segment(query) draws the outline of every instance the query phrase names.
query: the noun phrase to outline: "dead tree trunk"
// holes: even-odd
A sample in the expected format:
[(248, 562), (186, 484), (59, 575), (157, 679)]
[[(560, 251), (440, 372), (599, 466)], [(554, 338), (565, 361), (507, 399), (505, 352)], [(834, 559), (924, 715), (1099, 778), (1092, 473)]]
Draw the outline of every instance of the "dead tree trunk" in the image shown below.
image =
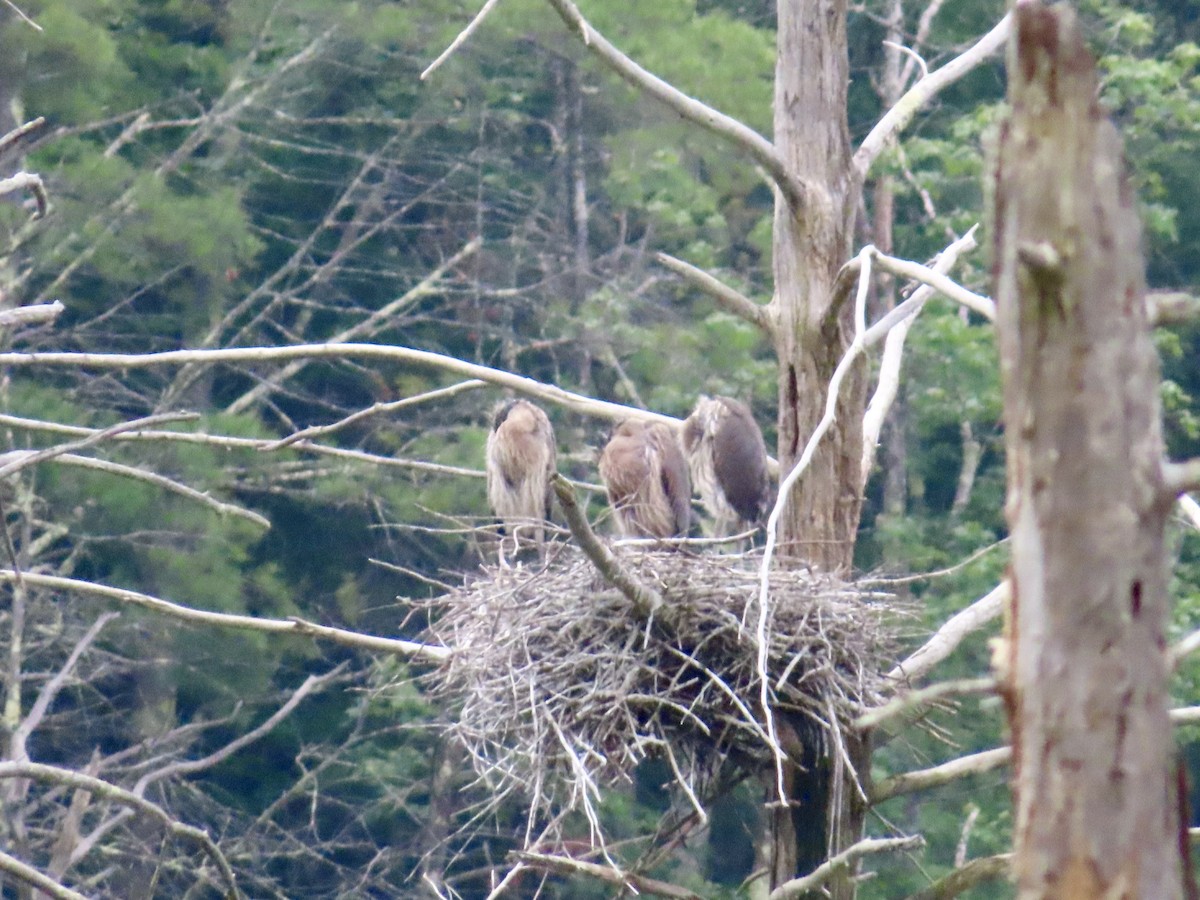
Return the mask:
[(1163, 536), (1169, 501), (1162, 490), (1157, 363), (1144, 312), (1144, 276), (1135, 200), (1125, 177), (1119, 136), (1096, 102), (1097, 76), (1070, 10), (1018, 5), (1009, 62), (1011, 114), (1001, 133), (995, 188), (996, 286), (1008, 457), (1008, 514), (1013, 540), (1011, 633), (1001, 671), (1013, 737), (1016, 817), (1014, 867), (1021, 898), (1179, 898), (1185, 893), (1164, 650), (1168, 603)]

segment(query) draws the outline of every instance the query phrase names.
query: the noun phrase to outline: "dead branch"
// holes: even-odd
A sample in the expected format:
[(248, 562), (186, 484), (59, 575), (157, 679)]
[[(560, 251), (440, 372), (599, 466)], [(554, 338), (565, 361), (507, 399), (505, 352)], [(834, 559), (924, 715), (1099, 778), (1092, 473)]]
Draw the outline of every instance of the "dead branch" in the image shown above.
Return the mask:
[(1008, 877), (1012, 856), (1011, 852), (976, 859), (953, 871), (927, 887), (907, 897), (906, 900), (950, 900), (983, 883)]
[(1200, 504), (1187, 493), (1183, 493), (1178, 498), (1177, 502), (1181, 512), (1185, 518), (1195, 529), (1200, 530)]
[(917, 81), (881, 119), (871, 130), (854, 155), (853, 162), (854, 171), (860, 180), (865, 179), (870, 167), (890, 141), (909, 124), (918, 112), (936, 95), (974, 69), (1003, 47), (1010, 29), (1011, 17), (1006, 15), (996, 26), (969, 49), (938, 69)]
[(773, 331), (774, 323), (768, 307), (756, 303), (740, 292), (714, 277), (709, 273), (682, 260), (662, 252), (658, 252), (654, 256), (658, 262), (682, 277), (687, 282), (715, 300), (722, 309), (757, 327), (765, 334), (770, 335)]
[(601, 543), (592, 530), (576, 499), (573, 489), (563, 476), (556, 473), (552, 480), (554, 491), (573, 535), (581, 548), (600, 574), (611, 584), (619, 589), (631, 602), (638, 618), (648, 620), (663, 608), (662, 596), (655, 590), (640, 582), (624, 569), (610, 551)]
[(482, 8), (446, 49), (420, 73), (419, 80), (424, 81), (452, 55), (461, 45), (465, 43), (474, 32), (482, 23), (484, 19), (495, 6), (499, 0), (487, 0)]
[(547, 0), (569, 27), (576, 32), (588, 49), (624, 80), (635, 88), (663, 103), (684, 119), (698, 125), (743, 149), (770, 174), (771, 178), (796, 210), (803, 210), (807, 188), (795, 177), (770, 141), (742, 123), (686, 95), (673, 86), (643, 69), (609, 42), (587, 22), (571, 0)]
[(965, 638), (1001, 614), (1010, 600), (1010, 585), (1007, 579), (982, 598), (952, 617), (920, 648), (887, 674), (889, 679), (913, 683), (921, 678), (938, 663), (950, 655)]
[(1157, 327), (1169, 325), (1186, 324), (1200, 318), (1200, 297), (1187, 293), (1175, 291), (1151, 291), (1146, 294), (1147, 313), (1150, 324)]
[(996, 682), (992, 677), (963, 679), (931, 685), (919, 690), (912, 691), (895, 698), (882, 706), (861, 715), (854, 723), (859, 729), (871, 729), (897, 716), (908, 716), (947, 696), (987, 695), (996, 693)]
[(1200, 489), (1200, 457), (1180, 462), (1164, 462), (1162, 467), (1163, 487), (1164, 494), (1172, 501), (1183, 493)]
[(57, 900), (89, 900), (86, 896), (69, 889), (30, 866), (0, 850), (0, 870), (11, 876), (20, 882), (38, 890)]
[(771, 891), (768, 900), (799, 900), (810, 892), (817, 891), (837, 874), (847, 871), (862, 857), (883, 852), (900, 852), (924, 847), (924, 838), (919, 835), (896, 838), (865, 838), (826, 861), (808, 875), (788, 881)]
[[(0, 160), (12, 154), (20, 152), (22, 145), (28, 143), (46, 124), (45, 117), (39, 117), (21, 125), (0, 137)], [(4, 0), (10, 7), (15, 9), (9, 0)]]
[(899, 795), (912, 793), (943, 785), (964, 777), (988, 772), (1007, 764), (1012, 758), (1012, 747), (1001, 747), (954, 759), (937, 766), (893, 776), (877, 782), (871, 792), (871, 803), (879, 803)]
[(284, 362), (302, 358), (367, 359), (415, 365), (448, 371), (470, 378), (476, 378), (530, 397), (553, 403), (580, 414), (617, 421), (630, 417), (638, 417), (679, 427), (682, 421), (670, 416), (610, 402), (597, 400), (528, 378), (441, 354), (404, 347), (364, 343), (330, 344), (325, 343), (270, 347), (246, 347), (202, 350), (198, 349), (166, 351), (146, 354), (116, 354), (61, 352), (28, 353), (16, 352), (0, 353), (0, 365), (19, 367), (41, 366), (95, 369), (116, 369), (195, 364)]
[(0, 778), (26, 778), (86, 791), (102, 799), (111, 801), (148, 816), (161, 824), (173, 834), (198, 844), (216, 865), (234, 898), (242, 897), (230, 865), (211, 837), (202, 829), (179, 822), (158, 805), (111, 783), (73, 770), (29, 762), (0, 762)]
[(872, 248), (873, 261), (881, 269), (899, 277), (905, 278), (925, 284), (952, 301), (977, 313), (990, 321), (995, 319), (996, 310), (994, 301), (968, 290), (938, 271), (914, 262), (886, 255)]
[(44, 184), (40, 176), (36, 174), (22, 171), (11, 176), (0, 180), (0, 197), (21, 191), (28, 191), (34, 196), (36, 203), (36, 213), (35, 218), (40, 218), (45, 215), (48, 208), (48, 199)]
[(431, 663), (442, 663), (450, 658), (450, 650), (445, 647), (381, 637), (295, 620), (282, 620), (204, 611), (133, 591), (70, 578), (25, 572), (18, 573), (11, 569), (0, 569), (0, 581), (12, 583), (19, 579), (32, 586), (98, 596), (152, 610), (181, 620), (209, 626), (278, 634), (318, 637), (343, 645), (374, 652), (382, 652)]
[(610, 884), (619, 886), (634, 893), (673, 898), (677, 900), (703, 900), (700, 896), (685, 888), (656, 879), (607, 866), (571, 858), (527, 851), (515, 851), (510, 856), (529, 867), (566, 875), (581, 875)]
[(61, 302), (56, 300), (51, 303), (30, 305), (0, 311), (0, 328), (14, 328), (53, 321), (64, 311), (65, 307)]

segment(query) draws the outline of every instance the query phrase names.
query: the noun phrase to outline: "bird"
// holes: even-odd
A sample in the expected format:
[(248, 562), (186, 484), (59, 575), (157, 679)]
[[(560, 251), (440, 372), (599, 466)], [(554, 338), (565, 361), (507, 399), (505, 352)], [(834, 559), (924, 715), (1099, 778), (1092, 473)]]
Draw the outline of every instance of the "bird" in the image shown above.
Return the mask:
[[(496, 409), (486, 447), (487, 494), (491, 510), (511, 536), (516, 550), (531, 543), (541, 551), (545, 538), (545, 522), (550, 519), (551, 499), (551, 478), (556, 471), (557, 451), (553, 428), (545, 412), (530, 401), (519, 399), (503, 403)], [(522, 541), (521, 533), (526, 533), (530, 536)]]
[(767, 452), (762, 433), (747, 405), (739, 400), (723, 396), (711, 397), (702, 395), (682, 428), (682, 442), (692, 479), (705, 509), (712, 518), (714, 536), (725, 537), (743, 528), (757, 525), (764, 515), (770, 496)]
[(606, 487), (609, 504), (613, 508), (618, 532), (625, 537), (667, 538), (687, 535), (691, 520), (691, 489), (687, 464), (672, 428), (664, 423), (631, 418), (620, 421), (599, 458), (599, 471)]

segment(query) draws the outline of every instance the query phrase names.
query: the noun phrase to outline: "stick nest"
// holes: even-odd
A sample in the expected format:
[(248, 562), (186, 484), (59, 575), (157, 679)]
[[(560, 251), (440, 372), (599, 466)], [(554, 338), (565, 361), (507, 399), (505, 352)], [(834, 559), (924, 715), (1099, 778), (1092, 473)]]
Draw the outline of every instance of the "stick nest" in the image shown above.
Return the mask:
[(761, 620), (758, 599), (761, 555), (713, 555), (616, 545), (612, 549), (622, 569), (659, 592), (666, 602), (653, 616), (639, 618), (630, 599), (607, 583), (578, 548), (556, 544), (547, 566), (484, 569), (483, 575), (438, 601), (445, 605), (427, 637), (452, 649), (451, 660), (428, 676), (434, 696), (461, 710), (447, 728), (467, 748), (481, 777), (498, 796), (527, 789), (534, 806), (546, 810), (589, 806), (599, 784), (628, 779), (633, 768), (652, 752), (664, 754), (690, 797), (698, 781), (719, 773), (730, 763), (752, 768), (773, 763), (775, 746), (760, 703), (763, 664), (769, 676), (773, 720), (815, 727), (798, 729), (824, 753), (864, 708), (880, 703), (884, 676), (895, 656), (896, 606), (889, 597), (798, 568), (771, 573), (767, 616)]

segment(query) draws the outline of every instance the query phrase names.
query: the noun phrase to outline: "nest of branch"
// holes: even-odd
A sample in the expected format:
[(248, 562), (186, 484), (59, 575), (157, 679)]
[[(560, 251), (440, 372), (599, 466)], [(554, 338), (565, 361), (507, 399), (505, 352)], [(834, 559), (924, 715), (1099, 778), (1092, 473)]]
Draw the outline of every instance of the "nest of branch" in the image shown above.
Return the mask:
[(546, 567), (486, 568), (481, 576), (438, 602), (445, 605), (429, 636), (453, 651), (449, 662), (428, 676), (434, 693), (459, 711), (447, 728), (471, 755), (479, 773), (499, 797), (526, 787), (536, 808), (559, 810), (589, 805), (598, 784), (628, 779), (633, 768), (650, 754), (666, 755), (685, 790), (733, 765), (754, 768), (773, 762), (773, 744), (761, 704), (762, 670), (768, 672), (774, 725), (783, 720), (826, 753), (855, 716), (881, 700), (883, 676), (895, 658), (896, 607), (889, 597), (798, 568), (771, 573), (767, 614), (759, 615), (759, 555), (713, 555), (618, 545), (611, 549), (623, 571), (660, 594), (664, 602), (653, 615), (638, 615), (636, 604), (611, 586), (576, 547), (557, 544)]

